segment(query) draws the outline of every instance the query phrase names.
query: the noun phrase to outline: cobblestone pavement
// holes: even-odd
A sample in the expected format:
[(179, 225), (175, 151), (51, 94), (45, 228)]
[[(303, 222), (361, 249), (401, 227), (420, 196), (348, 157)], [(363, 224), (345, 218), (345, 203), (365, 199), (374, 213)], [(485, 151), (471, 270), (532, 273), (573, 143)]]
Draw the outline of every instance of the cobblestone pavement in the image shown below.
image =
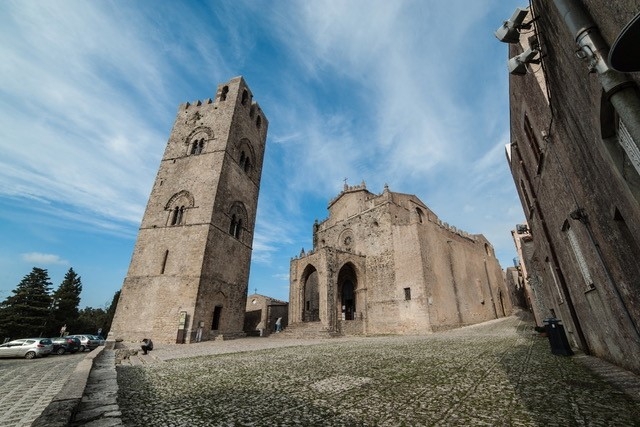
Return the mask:
[[(312, 342), (260, 338), (235, 340), (233, 353), (184, 358), (205, 348), (229, 349), (232, 344), (216, 342), (199, 345), (160, 347), (152, 352), (158, 363), (118, 367), (119, 403), (124, 425), (201, 426), (574, 426), (640, 426), (640, 405), (626, 394), (603, 380), (574, 358), (551, 355), (548, 340), (534, 333), (531, 324), (512, 317), (471, 327), (424, 336), (397, 336), (327, 340)], [(277, 347), (260, 350), (252, 349), (259, 345)]]
[(40, 414), (62, 387), (84, 355), (80, 353), (60, 356), (56, 355), (31, 360), (21, 359), (0, 359), (0, 427), (8, 427), (29, 426)]

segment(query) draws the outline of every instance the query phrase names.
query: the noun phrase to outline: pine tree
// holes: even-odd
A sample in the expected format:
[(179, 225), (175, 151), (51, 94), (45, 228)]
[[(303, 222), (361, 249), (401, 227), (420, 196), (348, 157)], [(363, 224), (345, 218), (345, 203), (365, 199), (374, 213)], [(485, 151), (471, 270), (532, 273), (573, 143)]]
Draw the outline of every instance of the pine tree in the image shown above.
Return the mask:
[(66, 330), (71, 332), (75, 331), (78, 326), (80, 296), (82, 289), (81, 277), (71, 267), (66, 274), (62, 282), (53, 295), (55, 306), (53, 316), (54, 319), (50, 329), (50, 335), (57, 335), (62, 326), (66, 325)]
[(13, 339), (40, 336), (44, 333), (51, 316), (51, 307), (52, 299), (49, 293), (51, 289), (51, 282), (47, 270), (34, 267), (31, 273), (24, 277), (10, 296), (0, 305), (0, 325), (2, 325), (2, 335)]

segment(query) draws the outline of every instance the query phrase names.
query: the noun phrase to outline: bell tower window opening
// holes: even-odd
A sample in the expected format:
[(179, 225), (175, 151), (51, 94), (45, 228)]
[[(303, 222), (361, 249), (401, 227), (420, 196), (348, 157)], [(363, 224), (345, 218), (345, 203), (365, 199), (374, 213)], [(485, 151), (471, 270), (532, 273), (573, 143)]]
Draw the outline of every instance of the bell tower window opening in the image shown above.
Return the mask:
[(204, 146), (204, 138), (202, 138), (198, 140), (194, 140), (192, 144), (190, 154), (193, 155), (201, 154), (203, 150)]
[(261, 116), (258, 115), (256, 119), (256, 125), (259, 130), (261, 127), (262, 121)]
[(230, 235), (237, 239), (240, 239), (241, 232), (242, 226), (242, 219), (233, 214), (231, 220), (229, 232)]
[(182, 223), (185, 210), (185, 206), (179, 206), (181, 207), (176, 206), (173, 210), (171, 225), (181, 225)]
[(249, 98), (248, 92), (245, 88), (245, 90), (243, 90), (241, 102), (242, 105), (246, 105)]
[(224, 86), (222, 89), (220, 97), (220, 101), (226, 101), (227, 96), (229, 89), (229, 87), (228, 86)]
[(239, 164), (241, 168), (245, 173), (249, 173), (251, 169), (251, 162), (250, 158), (248, 154), (245, 154), (245, 153), (244, 149), (241, 153)]

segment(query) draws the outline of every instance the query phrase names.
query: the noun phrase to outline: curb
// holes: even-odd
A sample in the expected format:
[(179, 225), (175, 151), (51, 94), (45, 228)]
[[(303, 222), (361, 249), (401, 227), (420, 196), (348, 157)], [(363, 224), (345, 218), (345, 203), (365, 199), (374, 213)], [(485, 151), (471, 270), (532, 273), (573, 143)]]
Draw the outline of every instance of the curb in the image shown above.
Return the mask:
[(81, 360), (65, 384), (34, 422), (30, 425), (35, 426), (63, 427), (69, 425), (81, 402), (88, 379), (94, 364), (95, 359), (103, 353), (104, 345), (93, 350)]

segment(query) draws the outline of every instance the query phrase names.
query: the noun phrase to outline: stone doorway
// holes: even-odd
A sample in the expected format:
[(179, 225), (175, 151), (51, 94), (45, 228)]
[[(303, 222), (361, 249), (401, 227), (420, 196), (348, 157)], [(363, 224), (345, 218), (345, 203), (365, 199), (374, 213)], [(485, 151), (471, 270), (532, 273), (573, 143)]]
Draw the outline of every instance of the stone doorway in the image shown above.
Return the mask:
[(338, 313), (339, 319), (346, 320), (353, 320), (357, 319), (355, 291), (357, 284), (357, 280), (355, 270), (351, 264), (347, 264), (343, 266), (338, 275)]
[(320, 321), (319, 312), (319, 298), (318, 277), (318, 273), (315, 268), (310, 266), (304, 277), (303, 296), (303, 306), (302, 321), (307, 322)]

